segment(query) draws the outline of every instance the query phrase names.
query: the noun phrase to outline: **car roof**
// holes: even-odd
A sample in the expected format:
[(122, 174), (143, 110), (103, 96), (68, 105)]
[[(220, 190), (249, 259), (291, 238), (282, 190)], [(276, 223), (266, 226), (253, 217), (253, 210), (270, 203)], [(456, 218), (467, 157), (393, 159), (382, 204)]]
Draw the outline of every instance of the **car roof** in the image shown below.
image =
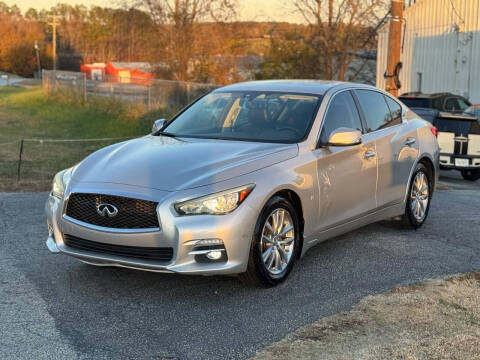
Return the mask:
[(418, 92), (408, 92), (410, 93), (405, 93), (400, 95), (399, 98), (414, 98), (425, 99), (438, 98), (448, 96), (463, 98), (462, 96), (446, 92), (438, 93), (427, 94)]
[[(242, 91), (261, 91), (284, 92), (308, 94), (323, 95), (330, 89), (339, 85), (353, 85), (353, 83), (349, 83), (337, 81), (309, 80), (267, 80), (263, 81), (255, 81), (245, 82), (229, 85), (217, 89), (213, 92)], [(362, 84), (354, 84), (364, 87), (367, 87)]]

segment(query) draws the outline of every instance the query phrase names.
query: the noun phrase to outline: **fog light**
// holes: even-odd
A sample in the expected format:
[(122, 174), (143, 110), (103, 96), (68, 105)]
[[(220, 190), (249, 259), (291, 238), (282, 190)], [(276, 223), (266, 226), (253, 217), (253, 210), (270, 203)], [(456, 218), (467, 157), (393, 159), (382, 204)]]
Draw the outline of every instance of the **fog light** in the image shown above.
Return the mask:
[(222, 256), (222, 251), (211, 251), (206, 254), (206, 256), (211, 260), (219, 260)]

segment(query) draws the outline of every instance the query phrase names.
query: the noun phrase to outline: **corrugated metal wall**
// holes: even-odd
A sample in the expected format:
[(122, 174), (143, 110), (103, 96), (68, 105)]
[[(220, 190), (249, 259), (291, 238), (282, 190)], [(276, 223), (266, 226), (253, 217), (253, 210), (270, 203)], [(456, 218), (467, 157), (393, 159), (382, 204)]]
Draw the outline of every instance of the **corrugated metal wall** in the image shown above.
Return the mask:
[[(474, 103), (480, 103), (480, 0), (420, 0), (405, 10), (404, 15), (405, 20), (402, 44), (401, 60), (403, 64), (401, 75), (402, 86), (400, 93), (420, 90), (425, 93), (448, 91), (468, 97)], [(377, 87), (385, 88), (384, 74), (386, 69), (389, 24), (379, 29), (378, 40), (377, 65)]]

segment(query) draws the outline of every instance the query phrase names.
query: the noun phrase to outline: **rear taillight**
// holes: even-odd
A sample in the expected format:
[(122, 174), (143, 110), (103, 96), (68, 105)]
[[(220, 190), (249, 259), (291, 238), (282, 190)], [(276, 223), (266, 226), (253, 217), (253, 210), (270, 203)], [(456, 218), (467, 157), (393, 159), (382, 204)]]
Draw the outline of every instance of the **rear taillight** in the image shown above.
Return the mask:
[(430, 129), (432, 133), (435, 137), (438, 137), (438, 131), (436, 127), (435, 126), (431, 126)]

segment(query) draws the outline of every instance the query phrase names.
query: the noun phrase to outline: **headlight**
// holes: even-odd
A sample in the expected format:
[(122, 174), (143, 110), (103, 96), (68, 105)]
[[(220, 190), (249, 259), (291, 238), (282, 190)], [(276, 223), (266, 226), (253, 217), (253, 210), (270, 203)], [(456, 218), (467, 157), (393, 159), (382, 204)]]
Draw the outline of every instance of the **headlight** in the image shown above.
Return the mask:
[(67, 169), (63, 170), (56, 174), (53, 181), (52, 190), (52, 195), (59, 198), (63, 198), (65, 191), (66, 186), (67, 186), (70, 181), (72, 174), (73, 170), (74, 172), (75, 167), (74, 167)]
[(206, 196), (178, 203), (173, 206), (179, 215), (198, 215), (202, 214), (221, 215), (228, 214), (234, 210), (243, 202), (256, 185), (250, 184), (238, 188), (232, 189)]

